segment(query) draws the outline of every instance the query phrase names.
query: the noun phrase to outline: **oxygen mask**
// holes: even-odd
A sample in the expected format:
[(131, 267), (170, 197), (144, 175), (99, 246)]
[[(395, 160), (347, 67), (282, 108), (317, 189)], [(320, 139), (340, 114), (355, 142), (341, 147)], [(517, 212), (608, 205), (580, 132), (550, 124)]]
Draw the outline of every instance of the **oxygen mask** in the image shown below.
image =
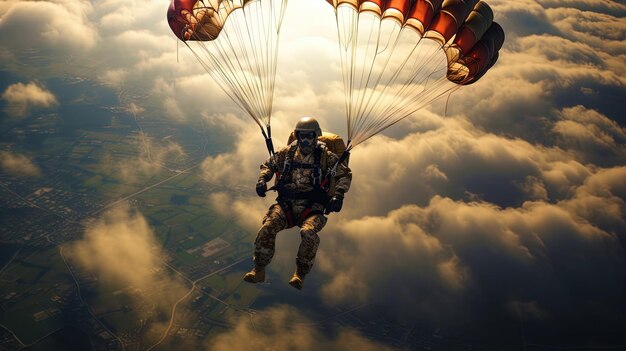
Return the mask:
[(297, 136), (298, 144), (303, 154), (308, 154), (312, 152), (315, 145), (316, 139), (316, 133), (314, 132), (298, 132)]

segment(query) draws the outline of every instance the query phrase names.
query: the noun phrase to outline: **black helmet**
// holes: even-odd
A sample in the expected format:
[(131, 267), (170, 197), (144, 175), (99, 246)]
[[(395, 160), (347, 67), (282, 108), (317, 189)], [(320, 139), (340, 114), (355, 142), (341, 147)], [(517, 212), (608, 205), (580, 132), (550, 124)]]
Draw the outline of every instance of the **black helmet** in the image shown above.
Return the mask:
[(302, 117), (297, 123), (295, 127), (295, 137), (300, 132), (314, 132), (316, 135), (316, 139), (322, 135), (322, 131), (316, 119), (312, 117)]

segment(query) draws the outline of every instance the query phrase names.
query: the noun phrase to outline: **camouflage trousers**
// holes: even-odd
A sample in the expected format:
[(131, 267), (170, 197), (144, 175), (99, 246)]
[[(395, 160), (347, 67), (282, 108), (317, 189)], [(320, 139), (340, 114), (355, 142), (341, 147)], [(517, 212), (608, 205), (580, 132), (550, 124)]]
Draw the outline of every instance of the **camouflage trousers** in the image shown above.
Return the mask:
[[(255, 264), (262, 267), (269, 264), (274, 255), (275, 249), (275, 240), (278, 232), (289, 227), (287, 216), (279, 204), (274, 204), (269, 209), (263, 220), (263, 225), (259, 230), (255, 241), (254, 258)], [(304, 220), (300, 226), (300, 231), (301, 241), (296, 258), (296, 263), (298, 270), (304, 274), (308, 274), (313, 266), (320, 239), (317, 234), (325, 225), (327, 221), (326, 217), (320, 214), (316, 214), (308, 217)], [(295, 219), (300, 216), (299, 206), (294, 204), (293, 209), (293, 215)]]

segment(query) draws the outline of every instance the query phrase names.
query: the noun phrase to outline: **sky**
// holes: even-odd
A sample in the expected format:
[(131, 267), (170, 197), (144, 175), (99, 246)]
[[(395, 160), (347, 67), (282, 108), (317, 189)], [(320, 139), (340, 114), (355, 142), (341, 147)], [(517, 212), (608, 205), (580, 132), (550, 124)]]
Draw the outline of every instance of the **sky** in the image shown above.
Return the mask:
[[(391, 318), (486, 331), (501, 323), (524, 324), (563, 335), (564, 343), (603, 345), (626, 344), (617, 332), (626, 322), (626, 116), (622, 107), (626, 96), (626, 4), (622, 1), (596, 0), (489, 0), (496, 19), (507, 35), (497, 63), (481, 80), (424, 109), (354, 149), (350, 162), (354, 178), (341, 213), (332, 215), (323, 231), (314, 273), (319, 284), (311, 286), (316, 296), (331, 305), (354, 301), (384, 305)], [(237, 224), (254, 233), (271, 200), (255, 198), (253, 189), (259, 165), (267, 156), (258, 128), (197, 64), (183, 45), (178, 45), (165, 20), (167, 1), (112, 0), (94, 1), (64, 0), (60, 1), (5, 1), (0, 4), (0, 57), (6, 78), (0, 91), (4, 106), (2, 118), (18, 120), (35, 111), (57, 111), (72, 101), (61, 101), (62, 92), (44, 83), (54, 78), (79, 78), (93, 81), (117, 93), (120, 106), (147, 121), (155, 114), (167, 117), (173, 127), (202, 122), (234, 140), (228, 150), (211, 154), (201, 164), (201, 175), (209, 182), (250, 189), (249, 196), (212, 193), (213, 208), (226, 216), (234, 212)], [(276, 145), (282, 145), (300, 116), (316, 116), (324, 129), (346, 136), (342, 80), (333, 10), (323, 1), (290, 0), (281, 35), (272, 125)], [(155, 264), (154, 235), (141, 213), (123, 207), (96, 220), (71, 252), (88, 269), (116, 257), (122, 266), (138, 267), (134, 284), (145, 285), (165, 277), (153, 277), (154, 271), (141, 269)], [(314, 332), (293, 327), (290, 332), (309, 342), (310, 350), (359, 343), (374, 350), (382, 348), (349, 329), (327, 340)], [(11, 175), (29, 177), (43, 175), (32, 155), (0, 149), (0, 168)], [(293, 239), (281, 238), (271, 270), (286, 276), (293, 268)], [(252, 330), (245, 321), (205, 347), (216, 350), (234, 341), (245, 343)], [(159, 161), (185, 154), (184, 146), (175, 140), (151, 145)], [(299, 309), (288, 305), (265, 311), (275, 331), (286, 328), (288, 317)], [(123, 167), (146, 172), (158, 172), (139, 150)], [(277, 335), (265, 335), (280, 350), (294, 346)], [(103, 239), (102, 233), (116, 233), (125, 245), (115, 245)], [(112, 281), (122, 279), (115, 265), (103, 273)], [(130, 247), (141, 253), (130, 263), (122, 251)], [(181, 283), (172, 281), (174, 296)], [(163, 300), (167, 306), (176, 296)]]

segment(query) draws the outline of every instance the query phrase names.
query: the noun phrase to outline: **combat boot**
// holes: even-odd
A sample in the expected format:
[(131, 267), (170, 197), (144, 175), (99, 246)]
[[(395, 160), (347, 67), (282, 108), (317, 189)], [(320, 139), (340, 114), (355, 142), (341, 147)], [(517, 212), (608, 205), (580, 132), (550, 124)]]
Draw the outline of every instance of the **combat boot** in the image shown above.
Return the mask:
[(265, 267), (255, 266), (250, 272), (246, 273), (243, 279), (244, 281), (255, 284), (260, 283), (265, 281)]
[(299, 290), (302, 290), (303, 286), (303, 282), (305, 275), (300, 268), (298, 268), (289, 282), (290, 285)]

